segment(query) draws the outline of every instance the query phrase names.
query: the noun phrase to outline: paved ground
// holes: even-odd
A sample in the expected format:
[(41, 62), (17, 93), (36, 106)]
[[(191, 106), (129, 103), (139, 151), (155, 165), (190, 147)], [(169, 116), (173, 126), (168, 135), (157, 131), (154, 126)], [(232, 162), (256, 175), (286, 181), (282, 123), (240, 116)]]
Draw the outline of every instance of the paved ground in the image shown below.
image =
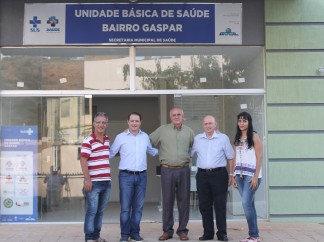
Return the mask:
[[(72, 242), (76, 241), (80, 242), (84, 242), (83, 231), (83, 224), (48, 224), (0, 224), (0, 242)], [(312, 241), (324, 242), (324, 224), (312, 223), (278, 223), (263, 221), (259, 222), (261, 241), (265, 242), (280, 241), (288, 242), (297, 241), (305, 242)], [(245, 221), (228, 221), (228, 231), (229, 241), (238, 241), (243, 238), (247, 237), (247, 227)], [(161, 223), (150, 223), (148, 222), (141, 225), (141, 234), (144, 238), (144, 242), (158, 241), (158, 238), (161, 234)], [(120, 234), (119, 224), (103, 224), (102, 237), (109, 240), (109, 242), (119, 242)], [(190, 231), (189, 234), (190, 241), (197, 241), (202, 232), (201, 222), (191, 221), (188, 226)], [(174, 238), (167, 241), (174, 242), (180, 241), (177, 235)]]

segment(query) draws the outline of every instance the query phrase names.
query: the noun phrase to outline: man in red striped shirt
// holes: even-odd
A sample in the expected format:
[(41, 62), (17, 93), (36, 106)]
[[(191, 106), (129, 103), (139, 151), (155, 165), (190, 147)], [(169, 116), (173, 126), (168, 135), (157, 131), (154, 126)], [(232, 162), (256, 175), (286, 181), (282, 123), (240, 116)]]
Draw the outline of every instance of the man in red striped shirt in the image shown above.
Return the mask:
[(85, 242), (107, 242), (106, 240), (100, 237), (100, 233), (102, 225), (102, 218), (108, 202), (111, 190), (111, 179), (109, 157), (109, 152), (110, 148), (109, 143), (109, 137), (104, 134), (108, 125), (108, 118), (106, 114), (102, 112), (99, 112), (95, 115), (93, 124), (94, 128), (94, 132), (83, 140), (80, 157), (81, 166), (84, 177), (84, 189), (87, 205), (87, 209), (84, 224)]

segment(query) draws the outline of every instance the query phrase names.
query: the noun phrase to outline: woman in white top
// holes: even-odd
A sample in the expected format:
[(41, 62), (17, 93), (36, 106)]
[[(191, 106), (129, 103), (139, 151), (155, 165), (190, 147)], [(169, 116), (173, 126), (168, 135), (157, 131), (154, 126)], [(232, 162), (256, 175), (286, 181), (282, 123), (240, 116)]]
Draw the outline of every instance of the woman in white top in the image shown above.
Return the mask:
[(260, 185), (262, 173), (261, 171), (262, 157), (262, 146), (261, 141), (257, 133), (253, 130), (252, 119), (250, 114), (246, 112), (242, 112), (237, 117), (237, 129), (234, 142), (235, 158), (235, 167), (233, 173), (235, 177), (234, 183), (234, 187), (237, 187), (242, 198), (242, 204), (249, 229), (249, 238), (241, 240), (240, 242), (260, 242), (257, 221), (257, 215), (254, 201), (255, 197), (255, 193)]

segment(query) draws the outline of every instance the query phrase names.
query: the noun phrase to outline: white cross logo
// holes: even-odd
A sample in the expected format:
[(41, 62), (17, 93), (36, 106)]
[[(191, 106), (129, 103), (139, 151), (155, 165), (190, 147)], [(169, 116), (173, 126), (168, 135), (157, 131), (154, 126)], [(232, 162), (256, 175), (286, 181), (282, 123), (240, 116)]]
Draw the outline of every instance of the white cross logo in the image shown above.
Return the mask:
[(34, 131), (30, 128), (25, 132), (29, 135), (31, 135)]

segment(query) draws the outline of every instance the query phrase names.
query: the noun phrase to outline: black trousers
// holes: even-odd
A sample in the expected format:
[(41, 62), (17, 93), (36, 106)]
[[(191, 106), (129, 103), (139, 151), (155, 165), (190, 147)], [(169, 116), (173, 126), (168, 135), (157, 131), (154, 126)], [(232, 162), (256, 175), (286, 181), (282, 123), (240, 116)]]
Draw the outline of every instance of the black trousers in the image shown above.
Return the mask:
[(197, 189), (198, 196), (199, 202), (199, 209), (202, 216), (202, 220), (204, 232), (204, 235), (208, 237), (214, 237), (215, 231), (214, 226), (214, 222), (213, 209), (215, 212), (217, 231), (217, 237), (221, 238), (225, 235), (227, 235), (226, 214), (226, 209), (228, 186), (228, 173), (225, 167), (218, 169), (214, 171), (202, 171), (199, 169), (196, 175)]

